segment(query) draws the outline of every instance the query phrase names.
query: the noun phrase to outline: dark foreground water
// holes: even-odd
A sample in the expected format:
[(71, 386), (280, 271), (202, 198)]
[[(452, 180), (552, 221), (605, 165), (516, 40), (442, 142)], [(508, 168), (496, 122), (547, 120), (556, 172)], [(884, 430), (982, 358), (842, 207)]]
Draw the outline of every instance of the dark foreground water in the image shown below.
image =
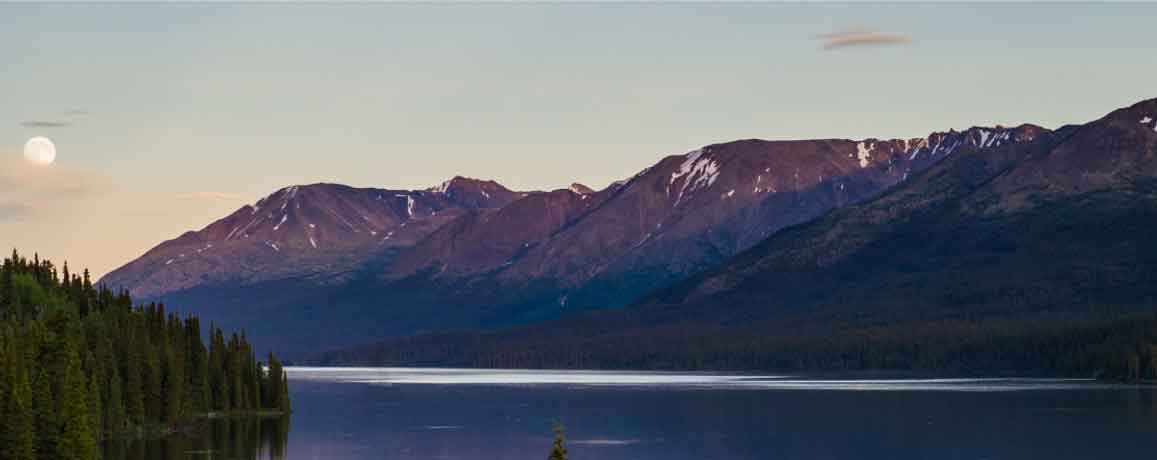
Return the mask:
[(213, 458), (246, 460), (260, 458), (317, 459), (544, 459), (549, 450), (551, 421), (558, 418), (566, 425), (572, 459), (809, 459), (1078, 459), (1151, 458), (1157, 451), (1157, 388), (1055, 380), (846, 380), (694, 374), (290, 368), (290, 388), (295, 410), (291, 419), (225, 419), (211, 421), (199, 432), (119, 447), (124, 454), (109, 459)]

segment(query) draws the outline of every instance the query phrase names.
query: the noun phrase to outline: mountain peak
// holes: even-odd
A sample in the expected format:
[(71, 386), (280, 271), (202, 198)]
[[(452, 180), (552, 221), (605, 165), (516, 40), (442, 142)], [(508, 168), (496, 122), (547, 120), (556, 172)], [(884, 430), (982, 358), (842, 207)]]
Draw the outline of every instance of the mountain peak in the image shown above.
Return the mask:
[(478, 179), (461, 176), (456, 176), (426, 191), (443, 196), (448, 200), (464, 207), (473, 208), (490, 208), (499, 207), (519, 198), (525, 194), (512, 191), (495, 181)]
[(1141, 126), (1157, 133), (1157, 98), (1154, 98), (1141, 101), (1130, 106), (1116, 110), (1106, 116), (1103, 120), (1129, 125)]
[(596, 192), (588, 186), (576, 182), (571, 184), (568, 189), (570, 191), (580, 195), (585, 195), (590, 194)]
[(437, 186), (427, 189), (428, 191), (446, 194), (451, 193), (455, 190), (474, 188), (500, 188), (505, 190), (505, 187), (493, 180), (486, 180), (457, 175), (444, 181)]

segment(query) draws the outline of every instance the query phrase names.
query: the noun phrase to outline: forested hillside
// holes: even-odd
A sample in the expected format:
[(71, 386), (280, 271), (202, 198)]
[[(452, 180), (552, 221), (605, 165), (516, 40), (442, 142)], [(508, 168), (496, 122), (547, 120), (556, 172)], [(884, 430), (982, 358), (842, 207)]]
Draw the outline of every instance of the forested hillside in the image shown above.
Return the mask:
[(270, 354), (266, 372), (243, 335), (225, 336), (222, 331), (211, 327), (209, 348), (202, 343), (199, 319), (167, 314), (163, 305), (153, 304), (136, 307), (127, 293), (117, 293), (91, 284), (86, 270), (83, 275), (71, 274), (66, 264), (60, 272), (51, 262), (20, 257), (15, 251), (0, 267), (0, 421), (0, 458), (7, 460), (44, 459), (96, 459), (99, 440), (149, 430), (168, 430), (193, 417), (213, 412), (289, 411), (289, 403), (284, 373), (279, 362)]

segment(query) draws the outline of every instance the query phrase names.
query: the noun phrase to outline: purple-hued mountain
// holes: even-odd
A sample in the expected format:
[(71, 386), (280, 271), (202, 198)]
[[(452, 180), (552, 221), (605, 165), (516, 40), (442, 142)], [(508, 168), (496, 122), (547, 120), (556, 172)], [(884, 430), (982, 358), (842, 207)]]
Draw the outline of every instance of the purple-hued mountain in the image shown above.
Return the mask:
[(494, 182), (455, 177), (434, 188), (416, 191), (357, 188), (334, 184), (318, 184), (286, 187), (203, 228), (162, 243), (139, 258), (105, 276), (102, 282), (127, 288), (137, 297), (154, 297), (189, 288), (223, 282), (251, 284), (270, 280), (300, 277), (327, 282), (339, 282), (365, 260), (387, 249), (413, 246), (437, 229), (474, 209), (500, 208), (526, 195), (511, 191)]
[(555, 191), (514, 192), (494, 182), (457, 178), (431, 189), (416, 191), (353, 188), (329, 184), (287, 187), (204, 228), (165, 242), (103, 278), (104, 284), (127, 288), (136, 296), (167, 301), (229, 327), (244, 327), (258, 343), (284, 351), (308, 351), (439, 329), (497, 326), (557, 317), (563, 311), (616, 307), (724, 261), (786, 227), (810, 221), (835, 209), (871, 199), (956, 152), (1027, 142), (1048, 130), (1031, 125), (938, 132), (923, 138), (897, 139), (776, 141), (744, 140), (710, 145), (685, 154), (669, 156), (629, 178), (597, 191), (578, 183)]
[[(311, 362), (327, 364), (525, 368), (682, 369), (770, 369), (779, 372), (812, 371), (913, 371), (949, 375), (1040, 375), (1137, 379), (1157, 337), (1157, 247), (1152, 237), (1157, 215), (1157, 98), (1111, 112), (1098, 120), (1048, 131), (1032, 129), (1032, 142), (971, 143), (874, 198), (836, 209), (808, 222), (778, 232), (730, 259), (647, 295), (623, 309), (586, 312), (538, 324), (485, 331), (450, 331), (419, 335), (318, 355)], [(912, 161), (930, 151), (909, 152)]]

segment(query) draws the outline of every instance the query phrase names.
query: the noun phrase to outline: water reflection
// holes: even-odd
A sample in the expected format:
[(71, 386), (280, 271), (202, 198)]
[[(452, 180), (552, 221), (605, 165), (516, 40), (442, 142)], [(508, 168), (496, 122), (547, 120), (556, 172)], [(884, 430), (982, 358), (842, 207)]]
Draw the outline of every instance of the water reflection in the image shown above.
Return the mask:
[(974, 460), (978, 458), (1047, 458), (1051, 460), (1083, 460), (1091, 458), (1151, 458), (1157, 444), (1157, 386), (1042, 379), (960, 379), (846, 380), (798, 376), (569, 371), (492, 371), (441, 369), (291, 369), (289, 385), (294, 407), (291, 439), (287, 417), (202, 419), (195, 427), (164, 439), (110, 442), (106, 447), (104, 460), (210, 459), (215, 460), (460, 460), (464, 459), (517, 460), (545, 457), (551, 446), (551, 422), (560, 418), (567, 427), (571, 457), (604, 460), (761, 460), (777, 458), (852, 460)]
[(287, 416), (237, 416), (208, 418), (199, 420), (180, 432), (160, 438), (138, 439), (115, 439), (104, 442), (102, 448), (104, 460), (143, 460), (204, 458), (202, 459), (282, 460), (286, 459), (286, 448), (290, 424)]

